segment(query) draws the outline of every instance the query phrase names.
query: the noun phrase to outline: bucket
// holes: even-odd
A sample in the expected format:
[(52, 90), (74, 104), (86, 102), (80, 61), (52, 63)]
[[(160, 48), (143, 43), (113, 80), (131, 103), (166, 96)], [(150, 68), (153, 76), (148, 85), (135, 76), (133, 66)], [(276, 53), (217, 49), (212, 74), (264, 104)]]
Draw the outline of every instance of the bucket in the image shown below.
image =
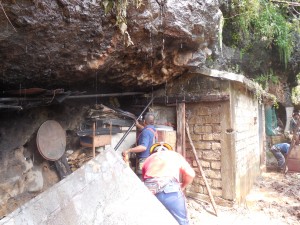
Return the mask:
[(169, 126), (161, 125), (155, 125), (155, 129), (157, 130), (158, 136), (158, 142), (165, 142), (169, 144), (174, 149), (172, 150), (176, 150), (176, 132), (173, 127)]

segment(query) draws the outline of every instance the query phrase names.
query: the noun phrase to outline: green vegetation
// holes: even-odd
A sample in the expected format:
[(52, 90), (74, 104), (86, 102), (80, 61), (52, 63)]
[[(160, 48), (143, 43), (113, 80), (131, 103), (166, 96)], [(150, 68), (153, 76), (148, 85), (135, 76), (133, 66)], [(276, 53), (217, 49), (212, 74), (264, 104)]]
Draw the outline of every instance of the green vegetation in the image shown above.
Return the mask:
[(290, 58), (294, 44), (293, 41), (294, 41), (292, 33), (294, 31), (299, 31), (299, 20), (288, 10), (290, 6), (289, 6), (288, 2), (279, 2), (263, 0), (233, 0), (230, 5), (226, 5), (225, 14), (224, 12), (225, 20), (224, 29), (230, 30), (230, 36), (227, 37), (227, 42), (233, 47), (238, 47), (242, 49), (242, 54), (250, 50), (254, 42), (263, 42), (266, 48), (271, 48), (275, 47), (279, 53), (280, 59), (286, 66)]
[(106, 14), (112, 11), (116, 14), (116, 24), (119, 28), (123, 35), (127, 30), (127, 19), (126, 21), (127, 13), (127, 8), (129, 4), (134, 4), (138, 9), (142, 4), (142, 0), (103, 0), (102, 3), (105, 13)]
[(105, 13), (106, 14), (110, 12), (114, 12), (116, 16), (116, 24), (120, 30), (121, 32), (125, 37), (124, 41), (125, 41), (126, 46), (134, 45), (134, 44), (131, 40), (131, 38), (127, 30), (127, 19), (126, 21), (127, 13), (127, 8), (129, 4), (134, 4), (138, 9), (142, 4), (142, 0), (103, 0), (102, 3)]
[(279, 78), (276, 74), (275, 76), (272, 70), (270, 70), (270, 72), (266, 74), (263, 74), (255, 78), (254, 81), (256, 81), (263, 89), (267, 91), (268, 88), (270, 83), (275, 84), (275, 85), (279, 83)]

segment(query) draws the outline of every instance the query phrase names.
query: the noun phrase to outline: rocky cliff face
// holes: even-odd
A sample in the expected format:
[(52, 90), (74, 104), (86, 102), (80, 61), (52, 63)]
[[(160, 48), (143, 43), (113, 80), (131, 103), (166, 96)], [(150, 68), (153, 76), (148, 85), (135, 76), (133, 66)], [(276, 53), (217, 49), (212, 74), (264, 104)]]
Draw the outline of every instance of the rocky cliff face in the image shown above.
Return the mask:
[(217, 37), (221, 13), (218, 7), (218, 1), (201, 1), (191, 0), (185, 1), (167, 0), (155, 0), (143, 1), (143, 5), (138, 9), (132, 5), (128, 6), (127, 15), (128, 35), (122, 35), (117, 27), (114, 12), (104, 14), (101, 1), (89, 0), (80, 1), (76, 0), (45, 0), (41, 1), (24, 0), (20, 1), (2, 1), (3, 9), (0, 14), (0, 26), (2, 31), (0, 37), (0, 59), (2, 63), (0, 67), (1, 87), (3, 89), (38, 87), (48, 88), (59, 87), (70, 89), (79, 88), (87, 90), (93, 88), (101, 83), (111, 84), (122, 89), (143, 89), (162, 84), (173, 78), (182, 74), (191, 66), (201, 66), (205, 63), (207, 56), (211, 55), (218, 42)]

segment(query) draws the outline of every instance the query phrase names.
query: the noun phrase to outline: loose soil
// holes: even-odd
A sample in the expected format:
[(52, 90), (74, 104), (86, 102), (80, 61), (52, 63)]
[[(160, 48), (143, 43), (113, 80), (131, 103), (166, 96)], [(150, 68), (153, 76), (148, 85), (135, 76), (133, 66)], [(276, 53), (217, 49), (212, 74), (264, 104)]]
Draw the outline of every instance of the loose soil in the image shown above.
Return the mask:
[(273, 171), (269, 171), (264, 173), (258, 178), (245, 203), (241, 206), (227, 207), (217, 206), (218, 216), (215, 216), (213, 207), (210, 202), (205, 202), (190, 198), (188, 198), (188, 207), (191, 225), (201, 224), (226, 225), (228, 224), (233, 225), (241, 224), (246, 225), (266, 224), (279, 225), (300, 225), (300, 173), (287, 173), (286, 175)]

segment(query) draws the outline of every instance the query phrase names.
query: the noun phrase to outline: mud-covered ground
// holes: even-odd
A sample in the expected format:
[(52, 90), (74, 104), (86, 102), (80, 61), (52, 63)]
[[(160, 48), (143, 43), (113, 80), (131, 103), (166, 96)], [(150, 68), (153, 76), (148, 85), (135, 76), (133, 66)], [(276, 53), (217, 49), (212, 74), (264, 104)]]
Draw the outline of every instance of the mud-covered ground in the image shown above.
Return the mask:
[(269, 170), (262, 174), (257, 180), (245, 203), (241, 206), (227, 207), (217, 206), (218, 216), (215, 216), (214, 211), (210, 202), (204, 202), (194, 199), (188, 198), (188, 207), (191, 225), (202, 224), (219, 225), (239, 225), (237, 224), (250, 225), (262, 224), (269, 225), (296, 225), (300, 224), (300, 173), (287, 173), (286, 175), (276, 172), (273, 170)]

